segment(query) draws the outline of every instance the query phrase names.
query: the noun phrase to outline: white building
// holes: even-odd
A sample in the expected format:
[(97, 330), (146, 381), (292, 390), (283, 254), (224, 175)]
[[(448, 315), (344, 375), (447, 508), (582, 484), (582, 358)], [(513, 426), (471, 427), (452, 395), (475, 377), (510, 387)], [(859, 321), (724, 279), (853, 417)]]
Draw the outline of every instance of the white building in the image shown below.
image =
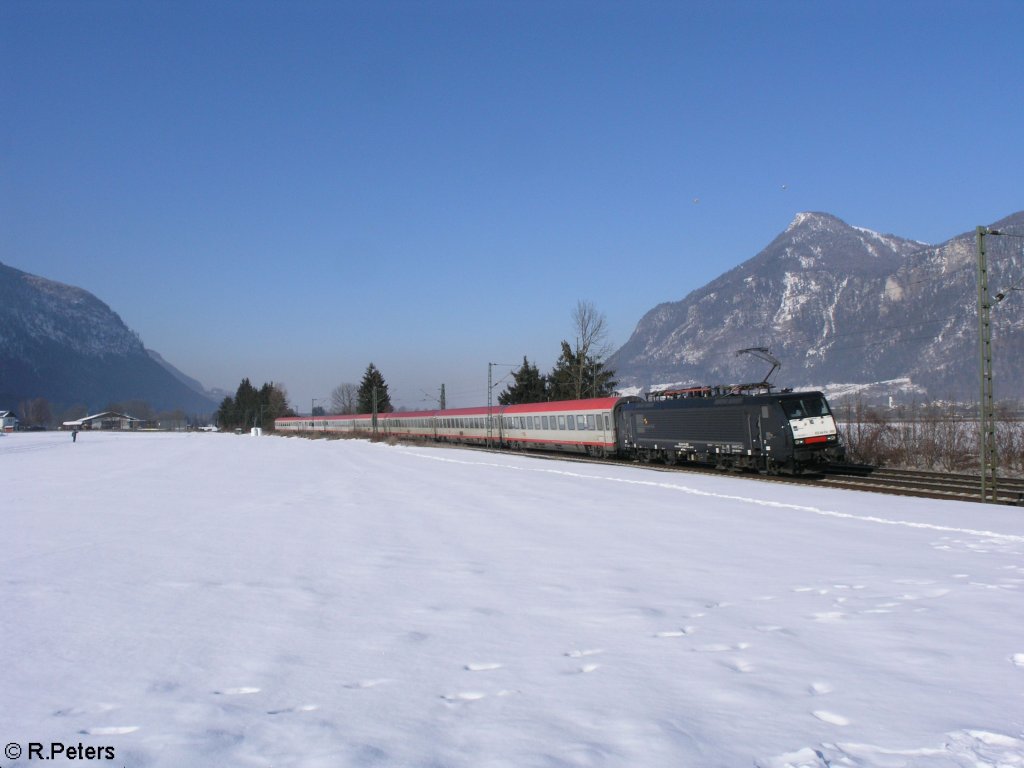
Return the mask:
[(98, 414), (87, 416), (77, 420), (63, 422), (62, 429), (67, 430), (109, 430), (128, 431), (137, 429), (143, 424), (142, 420), (132, 416), (115, 412), (103, 412)]

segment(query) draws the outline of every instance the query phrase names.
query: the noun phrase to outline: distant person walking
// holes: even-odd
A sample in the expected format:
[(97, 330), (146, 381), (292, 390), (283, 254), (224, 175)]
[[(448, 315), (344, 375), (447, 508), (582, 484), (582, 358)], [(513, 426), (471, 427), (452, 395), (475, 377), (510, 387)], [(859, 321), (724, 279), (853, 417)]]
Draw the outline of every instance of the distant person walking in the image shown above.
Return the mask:
[(73, 443), (75, 443), (77, 439), (78, 430), (73, 430), (72, 433), (72, 437)]

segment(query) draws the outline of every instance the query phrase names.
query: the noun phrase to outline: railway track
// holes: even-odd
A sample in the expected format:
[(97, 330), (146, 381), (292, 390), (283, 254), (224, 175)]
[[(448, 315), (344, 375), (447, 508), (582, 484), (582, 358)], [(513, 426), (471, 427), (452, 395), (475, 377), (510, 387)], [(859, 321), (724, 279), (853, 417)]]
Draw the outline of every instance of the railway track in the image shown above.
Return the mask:
[[(816, 473), (796, 476), (780, 475), (775, 476), (718, 470), (709, 465), (670, 465), (588, 457), (569, 454), (519, 451), (511, 453), (534, 458), (620, 466), (627, 465), (641, 466), (654, 471), (686, 473), (738, 478), (766, 482), (780, 482), (793, 484), (832, 487), (858, 491), (943, 500), (954, 500), (980, 502), (980, 476), (972, 475), (885, 468), (866, 465), (837, 465)], [(996, 485), (997, 489), (996, 504), (1024, 507), (1024, 479), (999, 478)], [(488, 452), (506, 454), (512, 452), (506, 449), (478, 448)]]
[[(980, 502), (980, 476), (973, 475), (897, 469), (856, 465), (839, 465), (825, 470), (820, 478), (823, 485), (898, 495), (940, 499), (951, 499)], [(1024, 479), (998, 478), (996, 482), (996, 503), (1024, 507)]]

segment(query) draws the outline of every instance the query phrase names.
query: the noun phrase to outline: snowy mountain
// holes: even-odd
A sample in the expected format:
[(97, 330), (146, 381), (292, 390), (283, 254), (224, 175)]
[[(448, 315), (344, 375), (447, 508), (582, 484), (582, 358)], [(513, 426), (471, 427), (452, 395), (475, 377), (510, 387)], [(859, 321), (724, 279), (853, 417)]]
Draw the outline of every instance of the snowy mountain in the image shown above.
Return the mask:
[[(827, 213), (802, 213), (759, 254), (680, 301), (658, 305), (642, 318), (631, 338), (609, 360), (623, 386), (644, 389), (663, 384), (710, 384), (760, 380), (769, 366), (735, 351), (751, 347), (768, 347), (783, 365), (774, 381), (784, 386), (868, 385), (879, 382), (896, 382), (875, 391), (908, 390), (935, 398), (975, 396), (977, 377), (976, 248), (973, 230), (936, 246), (852, 226)], [(997, 398), (1024, 397), (1024, 314), (1021, 293), (993, 311)], [(988, 238), (992, 294), (1022, 279), (1020, 240)], [(1024, 232), (1024, 211), (996, 223), (993, 227)]]
[(216, 406), (212, 399), (178, 379), (150, 356), (139, 338), (107, 305), (85, 290), (46, 279), (0, 264), (0, 406), (16, 408), (19, 401), (43, 397), (58, 411), (78, 404), (97, 411), (117, 401), (143, 400), (158, 410), (184, 409), (189, 412), (210, 413)]

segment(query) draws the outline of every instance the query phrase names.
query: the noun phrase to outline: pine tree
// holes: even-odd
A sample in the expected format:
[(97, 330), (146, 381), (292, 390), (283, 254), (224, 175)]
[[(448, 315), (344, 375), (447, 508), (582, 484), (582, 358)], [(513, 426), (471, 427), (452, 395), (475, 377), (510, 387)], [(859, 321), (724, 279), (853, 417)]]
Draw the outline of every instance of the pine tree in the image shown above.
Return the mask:
[(235, 411), (235, 403), (232, 397), (226, 396), (221, 403), (218, 409), (214, 415), (214, 422), (220, 429), (228, 429), (233, 428), (236, 422)]
[(374, 390), (376, 387), (376, 413), (384, 413), (393, 411), (387, 385), (380, 371), (371, 362), (365, 372), (358, 391), (358, 409), (361, 414), (368, 414), (373, 412), (374, 396)]
[(606, 397), (615, 395), (618, 382), (615, 378), (616, 372), (612, 369), (607, 368), (603, 361), (589, 358), (585, 369), (583, 397)]
[(244, 378), (238, 387), (234, 401), (236, 422), (234, 426), (246, 428), (255, 426), (259, 415), (260, 398), (259, 393), (253, 386), (248, 378)]
[(584, 354), (579, 350), (574, 350), (568, 342), (563, 340), (561, 344), (562, 353), (548, 378), (549, 395), (552, 400), (570, 400), (614, 395), (616, 383), (615, 372), (607, 368), (601, 360)]
[(506, 405), (543, 402), (548, 398), (546, 377), (542, 376), (537, 366), (531, 365), (524, 355), (523, 366), (512, 374), (514, 381), (498, 397), (499, 404)]
[(578, 385), (580, 381), (578, 356), (572, 349), (568, 342), (563, 340), (561, 344), (562, 353), (548, 377), (550, 396), (552, 400), (570, 400), (579, 399), (580, 388)]

